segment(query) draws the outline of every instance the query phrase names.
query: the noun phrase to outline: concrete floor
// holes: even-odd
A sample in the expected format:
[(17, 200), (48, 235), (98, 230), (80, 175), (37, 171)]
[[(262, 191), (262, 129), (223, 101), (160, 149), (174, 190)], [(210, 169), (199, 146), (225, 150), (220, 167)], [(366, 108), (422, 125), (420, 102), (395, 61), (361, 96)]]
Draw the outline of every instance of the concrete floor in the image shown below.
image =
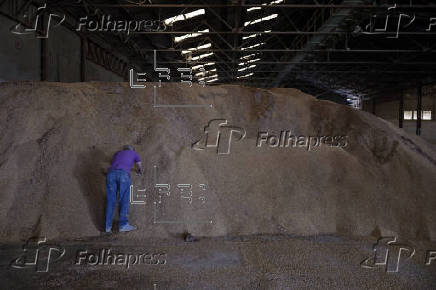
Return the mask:
[[(117, 233), (86, 240), (50, 242), (51, 246), (65, 249), (65, 255), (58, 260), (49, 264), (48, 272), (37, 272), (34, 265), (23, 269), (11, 268), (11, 262), (24, 253), (21, 245), (1, 245), (0, 250), (1, 280), (3, 289), (22, 289), (26, 288), (39, 289), (55, 288), (74, 289), (307, 289), (436, 289), (436, 259), (429, 266), (425, 265), (426, 250), (436, 250), (436, 243), (406, 241), (406, 245), (413, 245), (416, 251), (414, 256), (409, 259), (402, 257), (398, 272), (387, 273), (382, 265), (372, 269), (364, 268), (359, 264), (372, 254), (372, 246), (377, 240), (373, 238), (350, 238), (329, 235), (312, 237), (280, 236), (263, 235), (238, 237), (206, 238), (193, 242), (184, 242), (182, 238), (162, 240), (135, 240), (127, 233)], [(133, 255), (128, 269), (120, 260), (120, 265), (87, 265), (84, 258), (77, 264), (80, 256), (85, 257), (84, 251), (98, 254), (101, 249), (111, 249), (112, 253)], [(144, 263), (132, 265), (134, 260), (133, 254), (160, 253)], [(45, 270), (43, 252), (47, 258), (48, 251), (41, 251), (40, 268)], [(54, 250), (52, 260), (56, 260), (58, 252)], [(91, 263), (96, 261), (89, 256)], [(29, 251), (29, 257), (35, 256)]]

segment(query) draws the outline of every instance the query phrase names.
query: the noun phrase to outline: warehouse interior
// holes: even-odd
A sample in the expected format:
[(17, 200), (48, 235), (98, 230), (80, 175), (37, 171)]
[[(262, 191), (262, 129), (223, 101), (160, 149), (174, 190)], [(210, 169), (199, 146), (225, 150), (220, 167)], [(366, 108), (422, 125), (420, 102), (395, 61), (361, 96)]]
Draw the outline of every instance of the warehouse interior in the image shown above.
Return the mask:
[[(329, 285), (339, 289), (436, 288), (436, 197), (435, 193), (436, 153), (436, 2), (425, 0), (0, 0), (0, 131), (0, 183), (4, 188), (1, 199), (0, 251), (5, 283), (12, 288), (76, 288), (93, 289), (126, 287), (136, 289), (324, 289)], [(130, 216), (139, 226), (135, 232), (105, 235), (102, 228), (105, 211), (105, 182), (112, 156), (124, 144), (132, 144), (145, 163), (144, 177), (131, 173)], [(89, 255), (93, 250), (110, 248), (121, 253), (141, 252), (144, 248), (166, 257), (152, 266), (133, 265), (98, 268)], [(25, 240), (50, 241), (63, 251), (44, 276), (34, 270), (22, 259), (11, 264), (11, 258), (21, 254)], [(196, 207), (185, 207), (181, 199), (171, 200), (178, 189), (182, 197), (188, 184), (211, 194)], [(290, 146), (291, 134), (309, 136), (304, 149)], [(131, 201), (136, 186), (143, 187), (144, 201)], [(376, 247), (384, 242), (386, 259), (380, 263)], [(156, 222), (159, 209), (171, 222)], [(219, 127), (215, 143), (209, 144), (215, 125)], [(348, 141), (335, 147), (327, 138)], [(208, 223), (186, 222), (200, 217)], [(159, 197), (159, 201), (148, 201), (145, 197)], [(401, 248), (397, 257), (391, 247)], [(51, 247), (45, 265), (50, 265)], [(389, 264), (396, 259), (401, 266)]]
[[(318, 97), (356, 106), (393, 122), (410, 132), (420, 131), (430, 142), (436, 142), (435, 130), (434, 69), (434, 11), (428, 8), (432, 1), (288, 1), (261, 2), (257, 1), (216, 1), (212, 4), (201, 2), (186, 3), (171, 1), (121, 1), (109, 4), (105, 1), (10, 1), (6, 0), (1, 3), (3, 43), (1, 52), (2, 66), (0, 80), (37, 80), (57, 82), (102, 81), (122, 81), (128, 78), (128, 68), (134, 67), (150, 75), (153, 70), (153, 50), (157, 51), (158, 61), (170, 69), (187, 62), (190, 55), (181, 51), (201, 47), (196, 51), (213, 54), (190, 64), (211, 64), (206, 71), (211, 84), (233, 83), (257, 87), (293, 87)], [(88, 16), (87, 21), (101, 19), (109, 14), (113, 20), (151, 19), (168, 20), (164, 31), (144, 31), (127, 35), (111, 31), (111, 24), (104, 23), (94, 32), (77, 30), (81, 18)], [(38, 39), (33, 36), (18, 37), (9, 31), (17, 22), (28, 28), (34, 20), (23, 16), (35, 14), (44, 3), (52, 12), (67, 16), (62, 26), (50, 30), (51, 37)], [(191, 13), (194, 17), (184, 20), (171, 21), (171, 17)], [(418, 15), (409, 27), (405, 27), (414, 15)], [(397, 14), (403, 14), (402, 20), (394, 19)], [(47, 28), (39, 25), (39, 34)], [(410, 111), (416, 112), (414, 116), (410, 117)], [(373, 28), (366, 27), (371, 21)], [(257, 19), (266, 19), (252, 24)]]

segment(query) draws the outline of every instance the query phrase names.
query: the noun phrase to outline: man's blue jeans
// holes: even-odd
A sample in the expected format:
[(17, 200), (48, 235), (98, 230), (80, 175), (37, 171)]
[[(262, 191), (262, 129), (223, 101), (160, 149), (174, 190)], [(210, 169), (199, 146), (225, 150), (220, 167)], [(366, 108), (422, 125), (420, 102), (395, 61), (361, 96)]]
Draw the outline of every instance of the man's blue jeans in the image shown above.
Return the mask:
[(130, 189), (130, 174), (118, 168), (117, 170), (112, 170), (107, 174), (106, 181), (106, 191), (107, 195), (106, 208), (106, 214), (105, 229), (112, 229), (112, 222), (114, 210), (116, 205), (117, 197), (117, 193), (119, 190), (119, 228), (120, 228), (128, 224), (129, 201)]

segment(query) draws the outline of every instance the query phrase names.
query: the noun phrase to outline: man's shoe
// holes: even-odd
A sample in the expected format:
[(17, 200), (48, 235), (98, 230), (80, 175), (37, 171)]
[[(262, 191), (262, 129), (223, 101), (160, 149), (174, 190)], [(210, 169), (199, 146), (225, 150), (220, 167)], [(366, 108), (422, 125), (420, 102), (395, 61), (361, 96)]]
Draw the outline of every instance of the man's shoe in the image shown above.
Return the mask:
[(126, 232), (135, 230), (138, 228), (135, 226), (133, 226), (129, 224), (125, 225), (119, 228), (119, 232)]

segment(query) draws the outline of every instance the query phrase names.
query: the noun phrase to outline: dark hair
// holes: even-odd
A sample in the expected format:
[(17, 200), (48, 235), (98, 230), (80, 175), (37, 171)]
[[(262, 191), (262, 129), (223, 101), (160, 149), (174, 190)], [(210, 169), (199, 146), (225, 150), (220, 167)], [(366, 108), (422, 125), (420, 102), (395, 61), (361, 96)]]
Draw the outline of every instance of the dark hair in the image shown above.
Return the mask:
[(134, 150), (134, 147), (131, 145), (124, 145), (123, 149), (126, 150)]

